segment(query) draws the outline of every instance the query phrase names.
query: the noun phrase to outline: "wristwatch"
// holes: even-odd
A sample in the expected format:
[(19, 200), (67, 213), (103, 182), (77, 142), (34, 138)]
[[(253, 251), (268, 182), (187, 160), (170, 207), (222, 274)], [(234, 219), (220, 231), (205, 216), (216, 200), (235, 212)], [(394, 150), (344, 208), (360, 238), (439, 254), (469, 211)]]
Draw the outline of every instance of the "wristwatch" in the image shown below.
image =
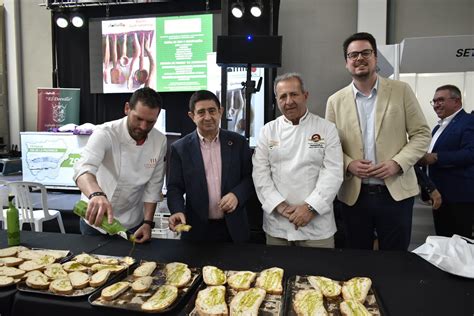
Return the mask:
[(316, 210), (317, 209), (315, 209), (309, 204), (307, 204), (307, 206), (308, 210), (315, 214), (318, 214)]
[(148, 224), (151, 228), (151, 229), (155, 228), (155, 222), (150, 220), (144, 220), (142, 224)]

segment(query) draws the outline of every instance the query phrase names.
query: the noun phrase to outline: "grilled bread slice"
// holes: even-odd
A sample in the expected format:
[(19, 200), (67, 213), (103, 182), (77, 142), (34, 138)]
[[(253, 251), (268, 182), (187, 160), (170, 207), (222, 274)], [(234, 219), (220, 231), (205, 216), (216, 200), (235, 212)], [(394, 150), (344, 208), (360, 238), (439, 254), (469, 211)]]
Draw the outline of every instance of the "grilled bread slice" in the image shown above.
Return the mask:
[(74, 257), (73, 260), (80, 263), (85, 266), (91, 266), (91, 265), (99, 263), (99, 260), (96, 258), (88, 254), (84, 253), (83, 253)]
[(372, 285), (371, 279), (366, 277), (356, 277), (344, 282), (342, 289), (342, 295), (344, 300), (352, 300), (350, 299), (356, 300), (362, 303), (364, 302), (370, 289)]
[(26, 272), (25, 270), (20, 269), (13, 267), (0, 267), (0, 276), (7, 276), (15, 278), (20, 278), (24, 276)]
[(68, 277), (74, 289), (81, 289), (87, 287), (89, 284), (90, 278), (88, 274), (83, 272), (77, 271), (68, 274)]
[(110, 276), (112, 272), (111, 271), (107, 269), (103, 269), (98, 271), (91, 276), (89, 283), (91, 287), (99, 287), (103, 285), (107, 281)]
[(341, 286), (337, 281), (332, 280), (332, 279), (320, 276), (308, 276), (308, 280), (311, 285), (314, 289), (319, 289), (325, 297), (332, 298), (334, 298), (340, 295), (342, 287)]
[(137, 267), (133, 273), (134, 276), (137, 277), (150, 276), (156, 268), (157, 265), (156, 262), (150, 261), (149, 262), (145, 262), (143, 263), (138, 267)]
[(165, 269), (166, 280), (166, 284), (175, 286), (179, 288), (183, 287), (188, 284), (191, 279), (191, 272), (187, 265), (183, 263), (177, 262), (166, 264)]
[(38, 263), (32, 260), (24, 261), (24, 262), (18, 266), (18, 268), (25, 271), (40, 270), (44, 269), (45, 265), (45, 264)]
[(44, 274), (48, 276), (51, 280), (52, 279), (64, 278), (68, 276), (68, 273), (64, 270), (62, 265), (58, 263), (54, 263), (52, 264), (47, 266), (44, 272)]
[(210, 286), (224, 285), (226, 282), (226, 276), (224, 272), (220, 269), (214, 266), (204, 266), (203, 269), (203, 278), (205, 283)]
[(298, 291), (295, 296), (293, 302), (293, 306), (295, 311), (298, 316), (327, 316), (328, 314), (324, 306), (323, 295), (319, 289), (308, 289)]
[(274, 267), (272, 268), (266, 269), (262, 271), (256, 281), (256, 287), (264, 289), (267, 293), (272, 294), (276, 294), (281, 295), (283, 291), (283, 287), (282, 282), (284, 270), (280, 268)]
[(256, 273), (249, 271), (240, 271), (232, 275), (227, 278), (227, 282), (230, 287), (237, 291), (246, 290), (250, 288), (256, 277)]
[(72, 294), (74, 290), (70, 280), (68, 277), (64, 278), (55, 279), (50, 283), (49, 288), (52, 292), (65, 295)]
[(7, 247), (9, 248), (4, 248), (0, 249), (0, 258), (8, 257), (12, 257), (16, 256), (18, 252), (18, 248), (14, 247)]
[(197, 298), (195, 302), (195, 306), (197, 311), (200, 316), (223, 316), (228, 315), (228, 308), (225, 300), (225, 296), (226, 290), (225, 286), (219, 285), (221, 286), (210, 286), (203, 290), (199, 291)]
[(34, 289), (46, 289), (49, 287), (50, 283), (48, 277), (44, 274), (38, 271), (38, 273), (33, 273), (29, 276), (27, 277), (26, 281), (26, 285)]
[(144, 276), (136, 279), (132, 284), (132, 290), (137, 293), (142, 293), (146, 292), (149, 289), (153, 282), (153, 277), (149, 276)]
[(15, 283), (15, 279), (13, 277), (5, 276), (0, 276), (0, 288), (2, 287), (6, 287), (11, 285)]
[(164, 285), (159, 287), (157, 291), (144, 303), (141, 305), (141, 309), (147, 312), (159, 312), (164, 310), (173, 304), (176, 299), (178, 295), (178, 288), (174, 286), (170, 285)]
[(123, 293), (130, 287), (130, 283), (125, 281), (121, 281), (108, 286), (101, 291), (101, 298), (107, 301), (113, 300), (119, 296)]
[(126, 266), (118, 264), (105, 264), (99, 263), (91, 266), (91, 269), (92, 271), (109, 270), (114, 273), (124, 271), (122, 270), (126, 269)]
[(188, 232), (190, 231), (192, 227), (191, 225), (183, 224), (178, 224), (175, 228), (175, 232), (179, 233), (184, 232)]
[(70, 261), (62, 264), (63, 268), (66, 272), (70, 272), (79, 271), (84, 272), (88, 271), (88, 267), (85, 266), (78, 262), (74, 261)]
[(40, 265), (46, 266), (47, 265), (54, 263), (56, 260), (56, 258), (50, 255), (46, 254), (32, 260), (34, 262)]
[(366, 308), (363, 304), (356, 300), (346, 300), (340, 303), (340, 310), (342, 315), (345, 316), (370, 316), (372, 315)]
[(100, 263), (106, 265), (117, 265), (119, 264), (119, 260), (118, 258), (108, 257), (102, 257), (95, 263)]
[(11, 267), (20, 265), (24, 261), (22, 258), (12, 257), (2, 257), (4, 258), (0, 258), (0, 264), (1, 262), (4, 266)]
[(264, 299), (266, 295), (266, 290), (259, 288), (251, 288), (251, 289), (239, 292), (235, 295), (230, 304), (230, 315), (257, 316), (259, 308)]

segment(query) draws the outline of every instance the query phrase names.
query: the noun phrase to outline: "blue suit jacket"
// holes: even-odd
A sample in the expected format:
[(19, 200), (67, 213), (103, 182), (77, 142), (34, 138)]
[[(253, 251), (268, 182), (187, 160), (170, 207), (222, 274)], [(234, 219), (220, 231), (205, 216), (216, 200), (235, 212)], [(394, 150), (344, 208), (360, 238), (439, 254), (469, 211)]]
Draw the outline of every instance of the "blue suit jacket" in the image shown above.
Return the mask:
[[(191, 231), (182, 235), (182, 239), (195, 240), (203, 240), (203, 236), (208, 226), (208, 215), (209, 205), (207, 185), (203, 160), (200, 148), (198, 133), (194, 131), (171, 145), (170, 162), (170, 170), (167, 183), (167, 196), (168, 206), (171, 213), (185, 212), (187, 224), (192, 226)], [(248, 240), (250, 233), (245, 204), (254, 191), (252, 176), (251, 152), (245, 138), (236, 133), (220, 129), (219, 136), (221, 148), (222, 169), (221, 182), (221, 192), (222, 196), (230, 192), (235, 194), (239, 202), (237, 209), (233, 212), (225, 215), (225, 221), (233, 242), (244, 242)], [(186, 192), (186, 201), (182, 196)]]
[[(432, 152), (437, 153), (438, 161), (434, 164), (429, 166), (429, 175), (432, 180), (441, 194), (443, 199), (443, 203), (470, 203), (474, 202), (474, 116), (467, 113), (462, 109), (453, 119), (439, 137), (436, 142)], [(437, 128), (433, 129), (434, 134)]]

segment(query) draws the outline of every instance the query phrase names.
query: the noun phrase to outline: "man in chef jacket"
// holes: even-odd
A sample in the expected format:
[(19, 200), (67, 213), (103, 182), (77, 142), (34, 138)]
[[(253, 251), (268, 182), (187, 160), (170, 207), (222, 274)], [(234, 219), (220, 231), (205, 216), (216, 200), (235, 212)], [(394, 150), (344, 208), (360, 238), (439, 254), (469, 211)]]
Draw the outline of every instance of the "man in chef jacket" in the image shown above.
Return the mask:
[(88, 207), (85, 220), (81, 218), (80, 223), (81, 233), (87, 235), (101, 234), (94, 227), (100, 226), (104, 217), (111, 223), (115, 217), (126, 228), (134, 232), (136, 242), (141, 243), (151, 239), (151, 231), (154, 226), (153, 218), (157, 203), (160, 199), (165, 171), (166, 137), (154, 127), (162, 106), (161, 96), (151, 88), (143, 88), (135, 91), (129, 101), (125, 103), (124, 110), (126, 116), (121, 119), (104, 123), (95, 129), (81, 155), (81, 159), (74, 166), (74, 179), (82, 194), (82, 199), (88, 202)]

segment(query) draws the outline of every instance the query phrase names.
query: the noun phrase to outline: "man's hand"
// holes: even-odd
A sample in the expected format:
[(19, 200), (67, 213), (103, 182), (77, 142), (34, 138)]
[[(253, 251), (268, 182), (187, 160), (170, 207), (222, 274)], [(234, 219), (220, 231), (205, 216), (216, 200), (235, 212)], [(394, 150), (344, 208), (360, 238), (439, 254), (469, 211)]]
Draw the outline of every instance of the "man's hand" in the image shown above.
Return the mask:
[(113, 215), (112, 206), (107, 197), (103, 196), (96, 196), (89, 199), (88, 207), (86, 213), (86, 218), (89, 223), (95, 226), (100, 226), (102, 222), (104, 216), (107, 216), (109, 225), (113, 222)]
[(289, 221), (295, 225), (295, 229), (306, 226), (312, 219), (316, 216), (315, 213), (309, 210), (306, 204), (302, 205), (297, 206), (293, 213), (289, 216)]
[(281, 202), (275, 209), (279, 214), (287, 218), (289, 218), (292, 213), (296, 210), (296, 206), (291, 206), (285, 201), (283, 202)]
[(151, 229), (150, 225), (146, 224), (143, 224), (134, 234), (136, 244), (137, 243), (143, 243), (151, 239)]
[(350, 173), (362, 179), (367, 178), (368, 176), (368, 170), (372, 165), (372, 161), (363, 159), (359, 159), (361, 160), (354, 160), (350, 163), (349, 164), (347, 168)]
[(389, 160), (380, 163), (367, 169), (367, 173), (369, 177), (374, 177), (380, 179), (385, 179), (399, 173), (401, 169), (399, 165), (393, 160)]
[(442, 202), (442, 197), (440, 193), (436, 188), (434, 191), (433, 191), (429, 194), (431, 202), (432, 202), (432, 208), (436, 210), (437, 209), (441, 206)]
[(438, 159), (437, 154), (438, 153), (426, 153), (418, 162), (419, 164), (424, 166), (429, 165), (431, 165), (437, 162)]
[(186, 224), (186, 217), (184, 213), (183, 212), (179, 212), (174, 214), (169, 217), (169, 227), (173, 232), (177, 232), (176, 231), (175, 229), (177, 225), (182, 224)]
[(231, 213), (237, 208), (238, 204), (238, 200), (234, 193), (230, 192), (223, 197), (222, 197), (218, 204), (218, 206), (219, 210), (224, 212), (225, 213)]

